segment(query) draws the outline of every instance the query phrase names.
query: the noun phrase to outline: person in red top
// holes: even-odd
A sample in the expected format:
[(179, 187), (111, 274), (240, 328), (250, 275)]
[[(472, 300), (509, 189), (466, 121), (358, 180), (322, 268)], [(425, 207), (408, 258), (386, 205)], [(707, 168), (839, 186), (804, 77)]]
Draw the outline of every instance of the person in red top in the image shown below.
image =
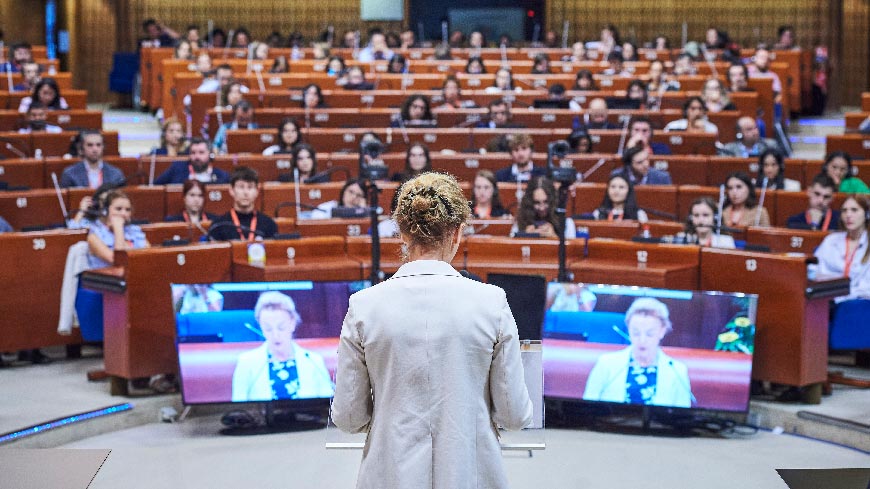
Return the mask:
[(227, 213), (215, 220), (209, 231), (209, 236), (215, 239), (224, 241), (233, 240), (253, 241), (272, 238), (277, 232), (277, 225), (269, 216), (257, 210), (256, 205), (259, 192), (258, 185), (258, 175), (252, 168), (241, 166), (235, 169), (231, 175), (229, 193), (233, 201), (233, 208)]

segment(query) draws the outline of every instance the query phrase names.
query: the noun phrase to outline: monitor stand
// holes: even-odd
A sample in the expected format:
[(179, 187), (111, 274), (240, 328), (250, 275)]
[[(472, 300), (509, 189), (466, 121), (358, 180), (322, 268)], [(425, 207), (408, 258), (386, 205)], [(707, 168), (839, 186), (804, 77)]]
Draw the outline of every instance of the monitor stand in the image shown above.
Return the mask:
[(583, 428), (593, 431), (640, 436), (682, 437), (705, 436), (716, 436), (709, 433), (702, 433), (695, 429), (697, 424), (693, 423), (694, 417), (691, 411), (675, 414), (666, 408), (655, 406), (617, 405), (558, 400), (560, 401), (547, 401), (547, 427)]
[(241, 424), (220, 429), (220, 434), (228, 436), (246, 436), (279, 433), (320, 430), (326, 428), (328, 417), (328, 408), (317, 408), (313, 407), (303, 408), (282, 406), (278, 403), (264, 403), (261, 408), (262, 422), (252, 414), (251, 418), (254, 422), (250, 424)]

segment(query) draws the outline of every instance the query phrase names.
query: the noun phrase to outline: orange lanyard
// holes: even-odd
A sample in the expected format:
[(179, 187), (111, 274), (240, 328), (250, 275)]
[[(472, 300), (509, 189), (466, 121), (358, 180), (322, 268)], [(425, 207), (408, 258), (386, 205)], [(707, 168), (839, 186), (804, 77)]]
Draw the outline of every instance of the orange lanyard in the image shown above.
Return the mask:
[[(101, 168), (97, 174), (96, 185), (92, 187), (92, 188), (96, 189), (103, 185), (103, 171)], [(90, 181), (90, 176), (89, 179)]]
[[(823, 231), (827, 231), (832, 217), (832, 213), (831, 209), (828, 209), (825, 214), (825, 216), (819, 229)], [(811, 219), (809, 211), (805, 212), (805, 220), (811, 227), (815, 228), (815, 223)]]
[(250, 224), (250, 232), (246, 240), (244, 234), (240, 228), (241, 226), (238, 216), (235, 209), (231, 209), (230, 213), (234, 224), (237, 228), (237, 232), (239, 233), (240, 239), (245, 240), (252, 242), (255, 240), (255, 233), (257, 222), (257, 214), (255, 210)]
[[(192, 164), (189, 164), (189, 180), (194, 180), (195, 178), (196, 173), (193, 168)], [(212, 166), (213, 165), (209, 165), (207, 170), (207, 174), (211, 175), (212, 171), (213, 171)]]
[(608, 214), (608, 221), (612, 221), (616, 220), (618, 221), (622, 221), (624, 217), (624, 212), (617, 214), (616, 214), (614, 210), (610, 210)]
[(848, 278), (853, 260), (856, 253), (861, 244), (855, 246), (857, 247), (849, 253), (850, 243), (848, 235), (845, 237), (846, 241), (846, 248), (844, 256), (845, 265), (844, 268), (844, 277)]

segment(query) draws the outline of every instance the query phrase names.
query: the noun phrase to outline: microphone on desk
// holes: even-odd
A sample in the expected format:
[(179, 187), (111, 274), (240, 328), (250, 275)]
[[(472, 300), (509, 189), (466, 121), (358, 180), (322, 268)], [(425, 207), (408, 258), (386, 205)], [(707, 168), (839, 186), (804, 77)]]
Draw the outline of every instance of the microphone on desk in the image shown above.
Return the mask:
[(260, 329), (255, 327), (249, 323), (244, 321), (243, 325), (245, 328), (251, 331), (256, 334), (261, 338), (265, 339), (265, 337)]
[(601, 158), (588, 170), (580, 175), (579, 182), (585, 182), (588, 178), (605, 164), (607, 159), (605, 158)]
[(763, 209), (766, 193), (768, 186), (769, 180), (766, 175), (763, 179), (763, 185), (756, 211), (756, 214), (754, 224), (755, 226), (759, 226), (761, 217), (761, 213)]
[(312, 183), (322, 183), (318, 181), (325, 177), (331, 176), (333, 173), (340, 172), (344, 172), (346, 177), (349, 178), (351, 177), (351, 173), (349, 168), (345, 166), (334, 166), (327, 169), (317, 173), (305, 179), (305, 183), (311, 182)]
[(26, 159), (27, 155), (23, 152), (17, 148), (10, 142), (6, 142), (5, 147), (5, 148), (13, 153), (17, 156), (22, 159)]
[(56, 172), (52, 172), (51, 174), (53, 186), (55, 190), (59, 203), (64, 220), (66, 224), (69, 220), (69, 215), (64, 202), (58, 180)]
[(630, 337), (618, 326), (614, 324), (614, 325), (611, 326), (612, 330), (615, 332), (624, 339), (630, 343), (631, 343)]

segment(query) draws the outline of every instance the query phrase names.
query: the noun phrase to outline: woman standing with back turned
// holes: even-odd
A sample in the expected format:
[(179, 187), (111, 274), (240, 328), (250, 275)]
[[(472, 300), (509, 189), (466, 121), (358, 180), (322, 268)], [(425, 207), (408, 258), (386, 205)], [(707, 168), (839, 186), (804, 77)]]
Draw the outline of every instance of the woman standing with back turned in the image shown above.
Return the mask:
[(406, 262), (390, 280), (352, 295), (341, 333), (332, 419), (343, 431), (368, 433), (356, 488), (508, 488), (495, 424), (517, 430), (532, 422), (532, 406), (524, 381), (516, 325), (502, 289), (463, 278), (450, 264), (456, 253), (471, 209), (454, 178), (429, 172), (403, 184), (394, 215), (407, 251)]

